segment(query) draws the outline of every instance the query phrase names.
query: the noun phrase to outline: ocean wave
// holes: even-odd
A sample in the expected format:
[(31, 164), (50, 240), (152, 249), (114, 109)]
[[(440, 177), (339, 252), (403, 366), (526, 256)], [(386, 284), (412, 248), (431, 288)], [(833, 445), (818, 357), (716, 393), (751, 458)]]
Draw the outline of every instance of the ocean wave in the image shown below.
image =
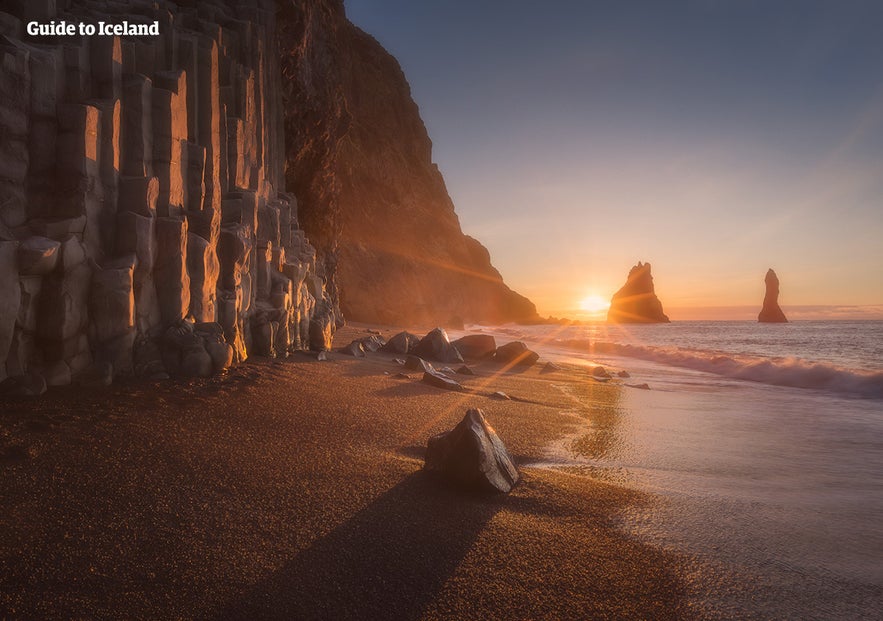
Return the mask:
[(830, 364), (789, 357), (772, 359), (689, 349), (647, 346), (606, 342), (589, 342), (579, 339), (556, 341), (556, 345), (595, 353), (635, 358), (714, 374), (731, 378), (796, 388), (816, 389), (873, 398), (883, 398), (883, 372), (871, 372), (845, 368)]

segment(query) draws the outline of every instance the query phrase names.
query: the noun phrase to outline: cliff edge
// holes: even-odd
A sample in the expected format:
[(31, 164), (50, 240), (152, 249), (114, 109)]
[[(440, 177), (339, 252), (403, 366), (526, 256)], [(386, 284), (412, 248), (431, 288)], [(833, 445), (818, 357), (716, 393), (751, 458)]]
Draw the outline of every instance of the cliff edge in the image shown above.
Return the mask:
[(396, 324), (527, 321), (538, 318), (534, 304), (508, 288), (492, 264), (486, 248), (463, 232), (438, 167), (432, 162), (431, 143), (399, 64), (378, 42), (348, 21), (340, 1), (325, 0), (305, 3), (287, 2), (278, 12), (280, 51), (284, 91), (287, 156), (286, 181), (298, 198), (300, 222), (323, 258), (330, 287), (338, 291), (342, 312), (349, 319)]

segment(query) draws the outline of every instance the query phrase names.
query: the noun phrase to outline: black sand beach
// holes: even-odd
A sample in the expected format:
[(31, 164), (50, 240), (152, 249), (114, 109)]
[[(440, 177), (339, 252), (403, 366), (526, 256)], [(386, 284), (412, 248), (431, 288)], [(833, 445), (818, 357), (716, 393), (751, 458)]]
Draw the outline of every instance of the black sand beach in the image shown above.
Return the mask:
[[(0, 489), (4, 504), (0, 550), (0, 616), (7, 618), (76, 618), (483, 619), (690, 618), (697, 615), (688, 602), (686, 561), (633, 540), (617, 528), (617, 518), (628, 508), (653, 498), (589, 478), (526, 465), (541, 458), (545, 446), (571, 429), (575, 419), (562, 413), (581, 406), (556, 386), (581, 386), (587, 379), (573, 370), (541, 375), (539, 369), (494, 375), (501, 367), (485, 362), (464, 383), (471, 392), (453, 393), (391, 376), (400, 369), (383, 353), (357, 360), (333, 353), (329, 362), (317, 362), (304, 353), (283, 361), (253, 360), (222, 377), (206, 380), (124, 384), (97, 391), (58, 390), (37, 401), (6, 401), (0, 404)], [(455, 425), (468, 407), (481, 407), (522, 469), (523, 480), (509, 496), (482, 497), (457, 492), (421, 471), (426, 438)], [(352, 327), (338, 332), (338, 345), (364, 333)], [(500, 389), (520, 400), (496, 401), (486, 395)]]

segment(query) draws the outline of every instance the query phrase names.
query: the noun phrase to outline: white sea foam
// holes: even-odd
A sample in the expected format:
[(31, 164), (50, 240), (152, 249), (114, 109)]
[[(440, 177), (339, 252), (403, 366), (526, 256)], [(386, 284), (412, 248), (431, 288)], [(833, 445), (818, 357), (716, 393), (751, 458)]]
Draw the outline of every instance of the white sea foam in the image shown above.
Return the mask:
[(722, 376), (780, 386), (824, 390), (873, 398), (883, 398), (883, 372), (870, 372), (846, 368), (827, 363), (808, 361), (794, 357), (780, 358), (764, 358), (748, 356), (741, 356), (674, 347), (663, 347), (603, 342), (593, 342), (572, 339), (555, 341), (556, 345), (600, 354), (634, 358), (711, 373)]

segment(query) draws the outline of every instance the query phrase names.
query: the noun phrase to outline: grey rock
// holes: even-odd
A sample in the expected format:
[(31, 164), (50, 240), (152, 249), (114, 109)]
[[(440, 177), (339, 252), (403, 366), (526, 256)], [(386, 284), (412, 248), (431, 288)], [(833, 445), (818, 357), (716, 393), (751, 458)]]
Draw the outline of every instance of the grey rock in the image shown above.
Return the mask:
[(552, 362), (547, 362), (539, 372), (545, 374), (550, 373), (562, 370), (562, 367)]
[(434, 373), (435, 370), (432, 364), (415, 355), (409, 355), (404, 363), (404, 367), (408, 370), (420, 371), (425, 372)]
[(340, 349), (340, 353), (341, 353), (355, 357), (365, 357), (366, 353), (364, 348), (361, 342), (357, 340), (354, 340), (346, 346)]
[(624, 384), (627, 386), (633, 388), (645, 390), (650, 390), (650, 389), (649, 385), (645, 383), (640, 383), (642, 384)]
[(520, 341), (513, 341), (502, 346), (497, 349), (494, 356), (494, 360), (500, 363), (521, 366), (531, 366), (537, 362), (539, 355), (527, 348), (526, 344)]
[(420, 337), (409, 332), (400, 332), (390, 338), (382, 348), (382, 351), (399, 354), (411, 354), (420, 342)]
[(505, 401), (511, 400), (511, 397), (505, 393), (501, 391), (497, 391), (489, 395), (491, 399), (502, 400), (507, 400)]
[(465, 389), (462, 385), (440, 373), (428, 371), (424, 373), (422, 380), (423, 382), (438, 388), (455, 391), (464, 391)]
[(482, 411), (478, 409), (470, 409), (460, 423), (450, 431), (431, 437), (428, 441), (424, 468), (430, 472), (437, 473), (464, 490), (497, 493), (509, 493), (520, 479), (519, 473), (503, 442), (485, 419)]
[(592, 376), (597, 379), (611, 379), (611, 374), (602, 366), (597, 366), (592, 369)]
[(42, 236), (33, 236), (23, 241), (18, 248), (19, 272), (24, 275), (46, 275), (54, 269), (59, 256), (60, 242)]
[(616, 373), (617, 377), (622, 378), (629, 378), (631, 377), (629, 373), (628, 372), (624, 370), (620, 370), (620, 371)]
[(470, 375), (474, 376), (476, 374), (475, 373), (472, 369), (465, 365), (463, 365), (456, 370), (456, 373), (462, 375)]
[(480, 334), (468, 335), (454, 341), (453, 344), (465, 360), (477, 360), (492, 357), (497, 348), (495, 339), (492, 335)]
[(446, 332), (443, 328), (435, 328), (420, 340), (413, 353), (418, 356), (424, 359), (433, 360), (441, 362), (448, 362), (463, 363), (463, 358), (450, 341)]
[(0, 395), (11, 397), (38, 397), (45, 393), (47, 389), (47, 385), (45, 380), (40, 374), (34, 373), (28, 373), (23, 375), (19, 375), (7, 378), (0, 383)]

